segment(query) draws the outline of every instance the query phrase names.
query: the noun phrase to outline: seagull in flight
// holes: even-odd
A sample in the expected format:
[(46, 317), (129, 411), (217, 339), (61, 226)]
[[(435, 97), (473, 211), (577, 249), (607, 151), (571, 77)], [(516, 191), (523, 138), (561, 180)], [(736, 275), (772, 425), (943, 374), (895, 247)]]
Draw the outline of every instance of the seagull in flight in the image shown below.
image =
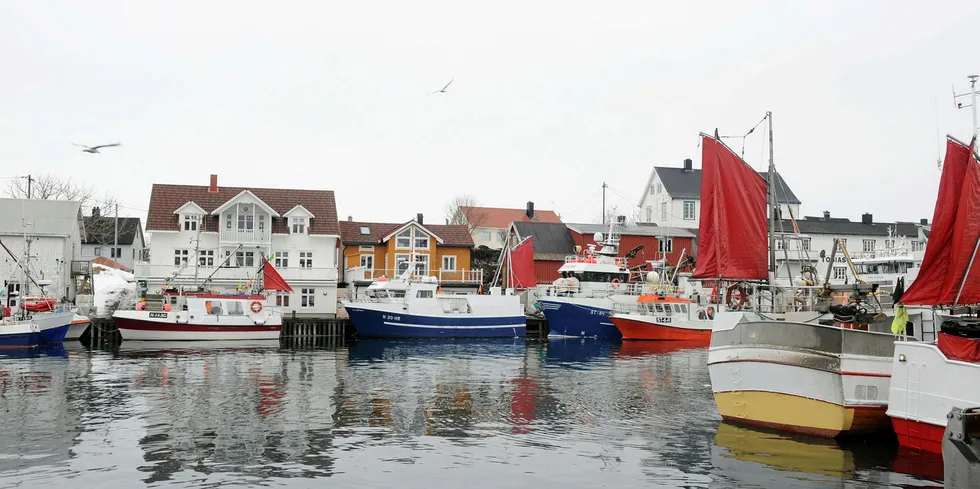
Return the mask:
[(121, 143), (105, 144), (91, 147), (75, 143), (71, 143), (74, 145), (83, 148), (82, 151), (93, 154), (101, 154), (99, 150), (101, 148), (121, 146)]
[(445, 93), (449, 86), (453, 83), (454, 79), (451, 80), (441, 89), (429, 93), (429, 95), (437, 93)]

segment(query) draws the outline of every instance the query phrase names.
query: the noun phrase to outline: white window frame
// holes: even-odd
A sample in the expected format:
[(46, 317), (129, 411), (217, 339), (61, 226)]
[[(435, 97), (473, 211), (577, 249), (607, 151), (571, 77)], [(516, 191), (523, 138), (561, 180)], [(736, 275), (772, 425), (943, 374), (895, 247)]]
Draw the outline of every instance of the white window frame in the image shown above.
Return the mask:
[(291, 234), (307, 234), (308, 231), (307, 220), (305, 217), (292, 217), (291, 220)]
[(659, 252), (668, 253), (672, 253), (672, 238), (658, 238), (658, 248)]
[(288, 262), (289, 258), (288, 251), (279, 251), (281, 252), (276, 252), (275, 256), (275, 260), (274, 266), (277, 268), (288, 268)]
[(301, 288), (301, 294), (300, 292), (301, 300), (301, 307), (306, 308), (311, 308), (315, 307), (315, 288)]
[(655, 194), (655, 184), (651, 184), (649, 188), (649, 195), (651, 195), (651, 196)]
[(93, 256), (103, 256), (101, 255), (102, 251), (102, 247), (100, 246), (95, 246), (93, 249)]
[(290, 293), (278, 292), (276, 294), (276, 306), (281, 307), (289, 307), (290, 297)]
[(224, 213), (226, 225), (225, 228), (230, 231), (233, 229), (234, 219), (234, 214), (230, 213)]
[(457, 256), (453, 255), (444, 255), (442, 258), (441, 270), (446, 271), (456, 271), (457, 261)]
[(252, 251), (244, 251), (244, 266), (251, 267), (255, 266), (255, 257), (256, 253)]
[(428, 276), (430, 271), (430, 256), (427, 254), (415, 254), (415, 276), (421, 277)]
[(372, 245), (360, 245), (359, 247), (359, 251), (362, 252), (372, 252), (372, 254), (375, 250), (375, 247)]
[(668, 218), (668, 201), (667, 203), (666, 201), (661, 203), (661, 220), (665, 222)]
[(486, 242), (490, 242), (492, 238), (492, 232), (490, 231), (480, 231), (480, 240)]
[(833, 278), (836, 280), (846, 280), (847, 276), (847, 266), (833, 266)]
[(685, 200), (682, 205), (683, 215), (683, 220), (695, 220), (696, 216), (696, 201), (690, 200)]
[(185, 231), (197, 231), (199, 223), (198, 215), (194, 214), (185, 214), (183, 221), (184, 224), (183, 229)]
[[(395, 235), (395, 250), (402, 250), (411, 249), (412, 239), (412, 229), (407, 227), (406, 229)], [(403, 245), (403, 240), (405, 240)]]
[(359, 230), (361, 235), (370, 235), (370, 227), (368, 226), (360, 226)]
[(872, 239), (863, 239), (862, 242), (862, 248), (863, 252), (870, 253), (875, 251), (875, 245), (876, 240)]
[(806, 251), (810, 251), (811, 247), (811, 238), (807, 237), (801, 239), (801, 246), (802, 250)]
[[(394, 261), (394, 268), (395, 274), (399, 276), (407, 270), (410, 265), (410, 259), (411, 255), (409, 254), (396, 253)], [(400, 266), (403, 262), (405, 265), (404, 269)]]
[(214, 267), (214, 260), (215, 250), (199, 250), (199, 254), (198, 258), (199, 262), (199, 266), (208, 267)]
[(188, 249), (175, 249), (174, 260), (174, 266), (180, 266), (184, 264), (188, 263), (190, 255), (189, 256), (190, 250)]
[(895, 240), (893, 239), (886, 239), (884, 242), (885, 245), (885, 249), (891, 249), (895, 248)]
[(374, 270), (374, 254), (360, 254), (359, 257), (359, 266), (365, 268), (369, 270)]
[[(429, 250), (430, 239), (429, 235), (422, 231), (418, 229), (414, 229), (414, 237), (413, 237), (416, 250)], [(424, 239), (424, 245), (419, 243)]]
[(911, 243), (911, 249), (913, 252), (920, 251), (924, 250), (924, 244), (922, 241), (916, 240), (912, 240)]
[(299, 254), (299, 268), (312, 268), (313, 260), (313, 251), (301, 251)]

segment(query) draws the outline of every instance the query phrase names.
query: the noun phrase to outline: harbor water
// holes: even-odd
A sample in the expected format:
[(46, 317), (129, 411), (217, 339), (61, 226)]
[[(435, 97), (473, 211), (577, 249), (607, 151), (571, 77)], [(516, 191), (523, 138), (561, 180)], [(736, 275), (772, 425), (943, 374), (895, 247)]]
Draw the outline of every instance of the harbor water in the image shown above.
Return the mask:
[(706, 365), (707, 350), (660, 342), (605, 342), (593, 340), (507, 341), (358, 341), (331, 348), (291, 349), (272, 344), (124, 344), (114, 350), (88, 350), (73, 344), (32, 354), (0, 352), (0, 487), (98, 488), (167, 487), (194, 488), (241, 487), (469, 488), (550, 487), (594, 489), (602, 487), (731, 488), (826, 488), (941, 487), (942, 464), (900, 453), (892, 437), (837, 441), (786, 436), (723, 423), (714, 405)]

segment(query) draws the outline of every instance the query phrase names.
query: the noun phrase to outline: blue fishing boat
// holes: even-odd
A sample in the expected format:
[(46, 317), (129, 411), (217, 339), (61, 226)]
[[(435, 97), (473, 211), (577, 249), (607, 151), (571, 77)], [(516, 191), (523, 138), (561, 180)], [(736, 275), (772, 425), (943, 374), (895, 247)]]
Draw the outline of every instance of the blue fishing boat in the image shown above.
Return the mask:
[(27, 321), (4, 321), (0, 323), (0, 349), (28, 349), (38, 346), (40, 342), (40, 332), (37, 326), (31, 322)]

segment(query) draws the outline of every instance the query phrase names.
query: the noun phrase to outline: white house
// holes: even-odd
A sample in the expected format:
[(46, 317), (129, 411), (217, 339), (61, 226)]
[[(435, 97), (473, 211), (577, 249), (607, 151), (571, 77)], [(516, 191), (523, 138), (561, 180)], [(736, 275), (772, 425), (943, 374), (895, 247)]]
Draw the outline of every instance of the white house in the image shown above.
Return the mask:
[[(692, 159), (685, 159), (681, 168), (655, 166), (649, 177), (638, 207), (637, 223), (671, 227), (698, 228), (701, 214), (700, 204), (701, 188), (701, 170), (693, 168)], [(800, 201), (777, 172), (776, 177), (776, 195), (783, 218), (787, 218), (791, 215), (800, 218)], [(767, 172), (760, 172), (760, 176), (768, 180)]]
[(271, 261), (292, 288), (293, 293), (276, 293), (268, 302), (281, 307), (285, 316), (334, 317), (337, 309), (338, 255), (340, 235), (333, 191), (323, 190), (218, 187), (216, 175), (212, 175), (209, 186), (153, 184), (148, 211), (147, 230), (151, 235), (148, 263), (138, 263), (135, 268), (137, 278), (146, 280), (149, 292), (158, 291), (168, 283), (172, 286), (203, 286), (206, 290), (235, 291), (255, 277), (264, 257), (274, 257)]
[[(4, 245), (0, 250), (0, 276), (5, 288), (2, 302), (6, 307), (12, 292), (23, 290), (24, 274), (18, 262), (28, 262), (34, 279), (42, 284), (49, 283), (44, 290), (45, 294), (74, 300), (78, 286), (74, 277), (88, 276), (89, 272), (88, 263), (79, 260), (83, 227), (80, 202), (69, 201), (32, 199), (0, 199), (0, 241)], [(28, 293), (32, 295), (41, 295), (41, 291), (31, 283)], [(30, 260), (24, 260), (27, 240), (30, 240)]]
[(484, 207), (480, 206), (460, 206), (457, 210), (458, 216), (453, 218), (453, 222), (467, 225), (472, 229), (471, 234), (475, 246), (485, 246), (492, 249), (501, 249), (510, 226), (512, 222), (533, 222), (562, 223), (560, 217), (552, 210), (535, 210), (534, 203), (529, 201), (524, 209)]
[(134, 269), (135, 263), (143, 260), (145, 247), (146, 248), (141, 219), (137, 217), (113, 217), (102, 215), (99, 207), (93, 207), (91, 216), (84, 217), (84, 228), (85, 234), (81, 249), (81, 258), (88, 260), (98, 257), (110, 258), (130, 270)]

